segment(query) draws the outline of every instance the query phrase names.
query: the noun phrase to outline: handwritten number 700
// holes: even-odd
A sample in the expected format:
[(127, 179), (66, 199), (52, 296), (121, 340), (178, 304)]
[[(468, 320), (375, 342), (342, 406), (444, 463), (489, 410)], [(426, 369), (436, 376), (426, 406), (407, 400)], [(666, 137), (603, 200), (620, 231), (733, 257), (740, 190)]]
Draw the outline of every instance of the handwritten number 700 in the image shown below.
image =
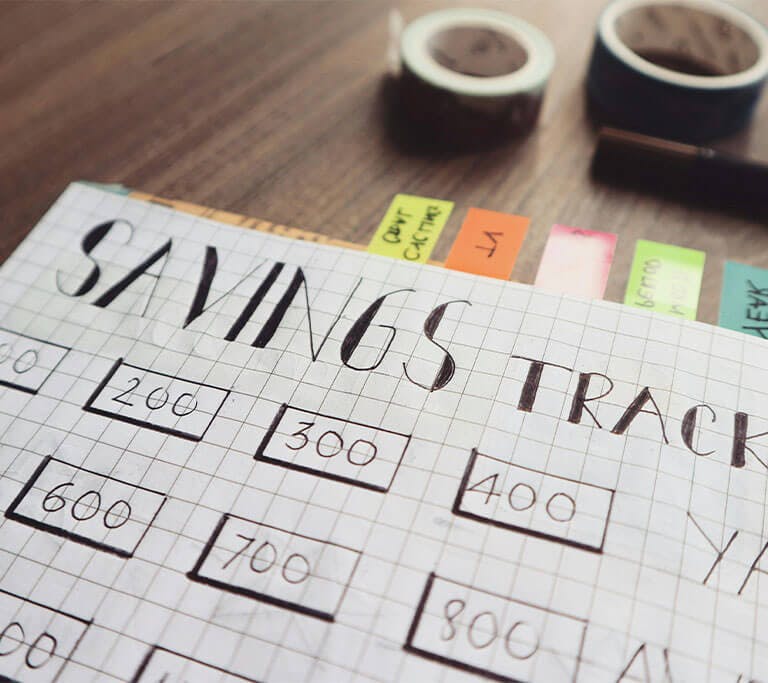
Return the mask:
[[(292, 553), (282, 564), (282, 575), (285, 581), (292, 584), (304, 582), (310, 575), (310, 566), (307, 558), (298, 553)], [(278, 553), (276, 547), (268, 541), (263, 541), (249, 557), (249, 566), (252, 571), (258, 574), (266, 573), (274, 566), (278, 558)], [(222, 565), (222, 570), (226, 569), (239, 557), (245, 553), (256, 541), (256, 537), (248, 537), (238, 533), (237, 537), (246, 543), (238, 550)]]

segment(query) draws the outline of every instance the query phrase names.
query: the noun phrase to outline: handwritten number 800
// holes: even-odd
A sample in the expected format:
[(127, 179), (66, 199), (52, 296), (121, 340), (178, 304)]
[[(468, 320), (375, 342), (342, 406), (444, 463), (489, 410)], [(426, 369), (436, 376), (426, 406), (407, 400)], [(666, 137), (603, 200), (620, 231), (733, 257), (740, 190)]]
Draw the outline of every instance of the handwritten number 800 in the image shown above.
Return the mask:
[[(346, 459), (350, 464), (362, 467), (372, 462), (377, 454), (377, 448), (375, 444), (365, 439), (357, 439), (346, 449), (342, 435), (333, 430), (327, 430), (316, 439), (315, 450), (318, 456), (325, 458), (331, 458), (346, 450)], [(311, 441), (308, 433), (315, 423), (311, 422), (299, 421), (302, 428), (293, 433), (290, 437), (295, 437), (299, 440), (293, 444), (286, 442), (286, 447), (297, 452), (302, 449)]]
[[(504, 649), (510, 657), (520, 660), (527, 660), (536, 653), (539, 647), (538, 636), (528, 624), (522, 621), (516, 621), (506, 632), (503, 638)], [(475, 615), (469, 622), (467, 629), (467, 639), (473, 648), (480, 650), (490, 646), (499, 636), (499, 625), (496, 615), (490, 611), (484, 611)], [(466, 608), (466, 601), (459, 599), (451, 599), (444, 606), (445, 623), (441, 633), (442, 640), (451, 640), (456, 636), (461, 623), (456, 621)]]

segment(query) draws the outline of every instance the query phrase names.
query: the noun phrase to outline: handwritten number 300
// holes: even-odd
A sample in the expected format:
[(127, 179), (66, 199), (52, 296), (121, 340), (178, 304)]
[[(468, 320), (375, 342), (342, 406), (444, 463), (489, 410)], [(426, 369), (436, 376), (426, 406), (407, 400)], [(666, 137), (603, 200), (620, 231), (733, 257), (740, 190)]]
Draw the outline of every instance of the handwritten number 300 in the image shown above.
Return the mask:
[[(333, 430), (327, 430), (315, 441), (315, 451), (320, 457), (331, 458), (346, 450), (346, 459), (350, 464), (361, 467), (367, 465), (374, 460), (377, 454), (377, 448), (375, 444), (365, 439), (357, 439), (346, 449), (342, 436)], [(295, 451), (303, 449), (310, 441), (308, 431), (314, 426), (313, 422), (300, 421), (301, 428), (290, 436), (299, 440), (294, 444), (286, 442), (286, 447)], [(354, 459), (357, 454), (358, 459)]]

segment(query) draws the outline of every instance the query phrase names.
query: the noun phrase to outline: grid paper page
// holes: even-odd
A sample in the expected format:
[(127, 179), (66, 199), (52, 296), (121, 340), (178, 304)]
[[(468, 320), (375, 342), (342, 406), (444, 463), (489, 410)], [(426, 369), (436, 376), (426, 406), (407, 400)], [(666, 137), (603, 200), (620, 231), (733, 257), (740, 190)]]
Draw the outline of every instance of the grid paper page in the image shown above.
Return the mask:
[(67, 190), (0, 270), (0, 678), (23, 681), (441, 681), (499, 680), (531, 683), (706, 682), (768, 681), (768, 533), (765, 516), (768, 439), (768, 348), (761, 339), (607, 303), (550, 295), (524, 286), (231, 227), (75, 184)]

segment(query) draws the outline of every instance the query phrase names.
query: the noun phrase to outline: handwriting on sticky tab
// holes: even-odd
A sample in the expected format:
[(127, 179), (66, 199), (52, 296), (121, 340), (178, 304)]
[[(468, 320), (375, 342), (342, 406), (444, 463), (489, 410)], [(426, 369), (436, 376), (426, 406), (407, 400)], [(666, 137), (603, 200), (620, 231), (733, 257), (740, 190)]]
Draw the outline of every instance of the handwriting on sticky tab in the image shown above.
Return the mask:
[(718, 325), (722, 327), (768, 339), (768, 270), (726, 260), (725, 264)]
[(403, 194), (398, 194), (394, 198), (368, 247), (368, 252), (414, 262), (426, 263), (449, 217), (453, 207), (453, 202)]
[(706, 254), (701, 251), (645, 240), (638, 240), (624, 300), (625, 304), (638, 308), (659, 312), (695, 321)]
[(529, 218), (476, 208), (470, 208), (445, 263), (446, 268), (507, 280), (510, 276), (527, 231), (529, 223)]

